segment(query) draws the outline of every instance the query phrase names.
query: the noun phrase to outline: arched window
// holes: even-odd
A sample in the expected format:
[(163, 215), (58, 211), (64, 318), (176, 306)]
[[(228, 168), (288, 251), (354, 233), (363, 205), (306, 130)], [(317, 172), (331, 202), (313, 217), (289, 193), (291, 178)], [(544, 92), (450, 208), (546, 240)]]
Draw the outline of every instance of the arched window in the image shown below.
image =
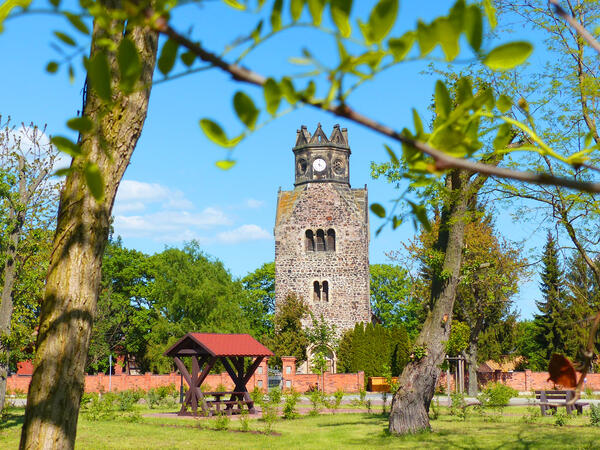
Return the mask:
[(316, 235), (316, 251), (325, 251), (325, 235), (323, 229), (318, 229)]
[(329, 300), (329, 292), (328, 281), (323, 281), (322, 284), (322, 300), (326, 302), (330, 301)]
[(335, 230), (331, 229), (327, 230), (326, 245), (327, 251), (335, 251), (336, 247), (335, 236)]
[(305, 235), (305, 247), (306, 251), (314, 251), (315, 247), (314, 234), (312, 230), (306, 230)]
[(315, 281), (313, 285), (313, 300), (316, 301), (320, 301), (321, 299), (321, 289), (318, 281)]

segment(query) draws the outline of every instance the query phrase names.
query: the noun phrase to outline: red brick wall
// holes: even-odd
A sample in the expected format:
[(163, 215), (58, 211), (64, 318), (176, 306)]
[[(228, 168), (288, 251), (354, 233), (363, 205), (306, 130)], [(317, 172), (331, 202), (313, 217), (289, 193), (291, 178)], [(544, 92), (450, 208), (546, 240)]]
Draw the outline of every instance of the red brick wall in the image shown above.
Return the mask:
[[(146, 391), (152, 388), (173, 384), (179, 389), (181, 379), (179, 373), (174, 373), (163, 375), (155, 375), (147, 373), (143, 375), (129, 375), (123, 374), (110, 376), (102, 374), (85, 376), (85, 384), (84, 388), (85, 392), (107, 392), (109, 389), (109, 377), (110, 381), (111, 391), (120, 391), (140, 388)], [(265, 358), (246, 385), (249, 390), (253, 390), (255, 386), (260, 386), (264, 391), (268, 385), (268, 379), (267, 362)], [(7, 391), (12, 392), (16, 391), (23, 392), (27, 392), (31, 378), (30, 376), (13, 375), (7, 378)], [(227, 373), (209, 374), (203, 384), (215, 389), (219, 384), (223, 384), (227, 389), (233, 389), (234, 385)]]
[[(478, 385), (483, 386), (490, 382), (499, 381), (521, 392), (551, 389), (554, 387), (552, 383), (547, 381), (549, 374), (546, 372), (534, 372), (527, 370), (516, 372), (482, 372), (478, 373)], [(600, 373), (587, 374), (585, 388), (589, 388), (593, 390), (600, 390)], [(447, 390), (446, 372), (442, 372), (437, 384)], [(454, 390), (455, 382), (455, 376), (451, 373), (450, 380), (451, 390)]]
[(296, 357), (282, 357), (282, 389), (287, 389), (292, 388), (299, 392), (305, 392), (310, 389), (315, 387), (324, 388), (324, 392), (330, 394), (338, 390), (342, 390), (345, 392), (359, 392), (360, 389), (364, 389), (364, 372), (345, 374), (340, 374), (324, 373), (323, 375), (311, 374), (296, 374)]

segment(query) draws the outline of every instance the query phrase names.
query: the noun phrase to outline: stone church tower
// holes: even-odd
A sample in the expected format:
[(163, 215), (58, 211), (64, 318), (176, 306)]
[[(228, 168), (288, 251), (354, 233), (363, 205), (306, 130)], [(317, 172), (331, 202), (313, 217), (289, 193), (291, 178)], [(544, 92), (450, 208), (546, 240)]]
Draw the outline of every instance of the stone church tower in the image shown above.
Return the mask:
[(274, 232), (275, 236), (275, 287), (276, 305), (281, 303), (289, 293), (295, 293), (304, 299), (318, 318), (322, 314), (327, 321), (336, 325), (338, 334), (360, 322), (371, 322), (370, 298), (368, 201), (366, 185), (364, 189), (351, 189), (349, 182), (349, 148), (347, 130), (335, 125), (331, 135), (328, 139), (319, 124), (312, 137), (304, 125), (297, 133), (297, 140), (293, 149), (295, 164), (295, 188), (289, 191), (279, 191)]

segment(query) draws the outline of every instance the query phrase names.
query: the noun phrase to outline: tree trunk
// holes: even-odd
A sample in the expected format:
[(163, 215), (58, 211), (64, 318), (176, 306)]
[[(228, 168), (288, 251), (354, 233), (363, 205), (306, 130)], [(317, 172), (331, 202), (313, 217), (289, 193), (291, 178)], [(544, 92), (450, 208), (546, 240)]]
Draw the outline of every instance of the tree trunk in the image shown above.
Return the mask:
[(468, 182), (468, 175), (454, 169), (447, 177), (446, 182), (449, 198), (442, 212), (437, 248), (445, 253), (442, 271), (435, 274), (432, 282), (430, 311), (414, 346), (426, 349), (426, 356), (407, 364), (399, 379), (399, 387), (393, 398), (389, 422), (389, 431), (394, 434), (412, 433), (430, 429), (428, 411), (441, 370), (440, 368), (446, 353), (445, 344), (448, 340), (452, 321), (452, 313), (459, 276), (464, 238), (466, 213), (469, 201), (472, 197), (472, 189)]
[[(147, 87), (127, 96), (117, 90), (116, 71), (116, 54), (109, 52), (108, 57), (113, 73), (113, 104), (104, 105), (93, 90), (87, 90), (84, 114), (97, 125), (96, 131), (81, 135), (82, 157), (76, 158), (72, 164), (79, 169), (71, 172), (61, 193), (57, 225), (41, 311), (34, 370), (28, 394), (25, 420), (22, 430), (20, 448), (47, 448), (68, 449), (74, 447), (80, 400), (84, 385), (84, 371), (98, 295), (103, 252), (107, 241), (111, 212), (117, 189), (142, 130), (146, 115), (157, 49), (157, 34), (146, 27), (136, 25), (126, 29), (125, 34), (135, 43), (144, 68), (138, 85)], [(86, 185), (82, 168), (86, 161), (92, 161), (98, 165), (104, 181), (104, 199), (101, 203), (94, 199)], [(111, 30), (105, 32), (95, 22), (92, 41), (91, 54), (98, 52), (97, 39), (107, 38), (117, 43), (123, 38), (125, 23), (111, 23)]]
[(478, 393), (477, 368), (477, 357), (478, 345), (477, 341), (470, 341), (466, 356), (466, 360), (468, 368), (468, 384), (467, 391), (468, 395), (472, 397), (476, 397)]
[(16, 276), (16, 264), (18, 245), (24, 220), (22, 210), (16, 214), (12, 210), (9, 215), (9, 219), (12, 223), (4, 269), (4, 283), (2, 288), (0, 310), (0, 411), (4, 408), (9, 364), (9, 349), (8, 340), (11, 330), (11, 323), (13, 311), (13, 293)]

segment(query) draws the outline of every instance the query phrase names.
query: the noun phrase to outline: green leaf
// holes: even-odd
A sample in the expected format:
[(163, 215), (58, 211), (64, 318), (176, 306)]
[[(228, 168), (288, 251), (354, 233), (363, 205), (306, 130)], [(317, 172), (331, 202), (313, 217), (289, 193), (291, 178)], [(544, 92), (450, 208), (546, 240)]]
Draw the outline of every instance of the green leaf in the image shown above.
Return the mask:
[(465, 77), (461, 77), (458, 81), (456, 87), (456, 102), (458, 105), (462, 105), (469, 101), (473, 98), (471, 82), (470, 82), (469, 78)]
[(59, 67), (58, 63), (55, 61), (51, 61), (47, 64), (46, 69), (46, 71), (50, 73), (56, 73)]
[(493, 146), (495, 150), (501, 150), (505, 149), (510, 141), (512, 133), (512, 127), (508, 123), (504, 123), (498, 128), (498, 132), (493, 142)]
[(281, 27), (281, 16), (283, 4), (283, 0), (275, 0), (273, 8), (271, 12), (270, 21), (272, 29), (274, 32), (278, 31)]
[(251, 36), (253, 39), (256, 44), (260, 39), (260, 33), (262, 29), (263, 24), (263, 20), (260, 20), (254, 30), (252, 31)]
[(205, 118), (200, 120), (200, 126), (203, 131), (208, 138), (217, 144), (221, 146), (226, 148), (233, 147), (239, 143), (243, 139), (243, 134), (235, 138), (230, 140), (226, 135), (220, 125), (213, 121)]
[(496, 105), (499, 111), (504, 114), (505, 113), (511, 108), (513, 103), (511, 98), (505, 95), (500, 95), (496, 103)]
[(235, 9), (240, 10), (245, 10), (246, 8), (247, 7), (236, 0), (222, 0), (225, 4)]
[(459, 52), (459, 42), (458, 42), (460, 31), (456, 29), (451, 21), (446, 18), (441, 18), (436, 21), (436, 28), (442, 49), (445, 55), (447, 61), (451, 61), (455, 59)]
[(390, 32), (396, 20), (398, 11), (398, 0), (380, 0), (373, 9), (369, 17), (370, 41), (376, 43), (380, 43)]
[(88, 26), (84, 23), (82, 19), (78, 16), (69, 12), (64, 12), (64, 14), (68, 21), (79, 31), (84, 34), (89, 35), (90, 31)]
[(63, 176), (67, 176), (71, 173), (73, 169), (70, 167), (66, 168), (63, 168), (59, 169), (54, 172), (54, 176), (63, 177)]
[(316, 26), (320, 26), (322, 19), (322, 15), (325, 5), (325, 0), (307, 0), (308, 2), (309, 11), (311, 15), (313, 24)]
[(301, 16), (304, 5), (306, 2), (306, 0), (291, 0), (290, 6), (290, 10), (293, 21), (298, 21)]
[(233, 100), (234, 108), (239, 119), (250, 129), (254, 129), (257, 119), (259, 115), (259, 111), (256, 107), (252, 99), (248, 95), (241, 91), (235, 93)]
[(400, 164), (398, 159), (395, 153), (388, 145), (384, 144), (384, 146), (388, 155), (390, 158), (390, 159), (395, 166), (399, 166)]
[(263, 91), (266, 104), (266, 108), (270, 115), (275, 115), (279, 107), (281, 101), (282, 95), (281, 90), (273, 78), (268, 78), (263, 87)]
[(71, 37), (65, 33), (58, 31), (54, 31), (54, 35), (60, 40), (66, 44), (70, 46), (76, 46), (76, 41)]
[(84, 166), (84, 172), (86, 183), (92, 194), (97, 201), (101, 201), (104, 197), (104, 187), (103, 178), (98, 166), (95, 163), (89, 162)]
[(377, 203), (373, 203), (370, 207), (371, 211), (377, 216), (381, 218), (385, 218), (386, 214), (385, 208), (381, 205)]
[(215, 165), (219, 168), (223, 170), (228, 170), (232, 168), (236, 163), (235, 161), (229, 160), (218, 160), (220, 161), (216, 161)]
[(302, 91), (303, 96), (307, 99), (312, 99), (314, 96), (316, 92), (316, 85), (313, 80), (310, 80), (307, 86), (303, 92)]
[(138, 52), (132, 40), (128, 37), (124, 37), (119, 44), (117, 52), (117, 60), (119, 68), (121, 85), (124, 91), (127, 92), (131, 91), (142, 73), (142, 66)]
[(437, 80), (435, 88), (435, 109), (437, 116), (443, 118), (447, 118), (450, 113), (451, 109), (451, 102), (449, 93), (444, 83), (440, 80)]
[(288, 77), (283, 77), (279, 85), (283, 96), (291, 106), (298, 102), (298, 95), (295, 90), (292, 80)]
[(185, 52), (180, 55), (180, 58), (184, 64), (188, 67), (192, 66), (195, 60), (196, 56), (193, 52), (189, 51)]
[(478, 5), (471, 5), (466, 9), (465, 20), (465, 32), (468, 41), (474, 51), (478, 52), (482, 44), (483, 28), (483, 22), (481, 10)]
[(484, 0), (484, 7), (485, 13), (492, 29), (493, 29), (497, 26), (496, 9), (493, 5), (492, 0)]
[(89, 79), (90, 85), (96, 92), (100, 98), (106, 101), (110, 101), (111, 99), (110, 72), (108, 62), (106, 55), (103, 51), (97, 51), (87, 62), (88, 77)]
[(89, 118), (85, 117), (77, 117), (67, 121), (67, 126), (72, 129), (79, 132), (87, 132), (92, 130), (93, 126), (93, 122)]
[(160, 71), (163, 75), (167, 75), (172, 69), (176, 60), (178, 48), (178, 43), (170, 38), (163, 46), (161, 52), (159, 59), (157, 64)]
[(431, 231), (431, 225), (428, 219), (426, 210), (425, 206), (416, 204), (411, 201), (408, 201), (412, 209), (412, 212), (416, 217), (426, 231)]
[(402, 61), (410, 51), (414, 43), (417, 34), (413, 31), (409, 31), (399, 38), (393, 38), (389, 39), (388, 44), (389, 48), (393, 55), (396, 61)]
[(72, 64), (69, 64), (68, 69), (69, 82), (72, 84), (74, 83), (75, 79), (75, 75), (74, 68)]
[(27, 9), (31, 2), (31, 0), (6, 0), (0, 4), (0, 32), (4, 31), (3, 30), (3, 22), (8, 16), (14, 8), (20, 7), (23, 9)]
[(421, 119), (416, 109), (414, 107), (412, 110), (414, 126), (415, 126), (415, 130), (417, 139), (422, 136), (424, 135), (424, 131)]
[(348, 38), (351, 34), (351, 27), (349, 19), (352, 7), (353, 0), (331, 0), (330, 9), (331, 18), (342, 36)]
[(484, 58), (483, 63), (493, 70), (498, 70), (500, 71), (509, 70), (524, 62), (529, 56), (533, 50), (533, 47), (530, 43), (522, 41), (517, 41), (511, 43), (505, 44), (495, 48)]
[(419, 44), (420, 52), (422, 57), (426, 55), (431, 52), (438, 42), (438, 37), (437, 22), (433, 22), (432, 24), (428, 25), (419, 20), (417, 26), (417, 39)]
[(79, 156), (81, 154), (81, 150), (78, 144), (73, 142), (69, 139), (65, 137), (61, 136), (53, 136), (51, 139), (51, 143), (60, 151), (68, 154), (73, 157)]

